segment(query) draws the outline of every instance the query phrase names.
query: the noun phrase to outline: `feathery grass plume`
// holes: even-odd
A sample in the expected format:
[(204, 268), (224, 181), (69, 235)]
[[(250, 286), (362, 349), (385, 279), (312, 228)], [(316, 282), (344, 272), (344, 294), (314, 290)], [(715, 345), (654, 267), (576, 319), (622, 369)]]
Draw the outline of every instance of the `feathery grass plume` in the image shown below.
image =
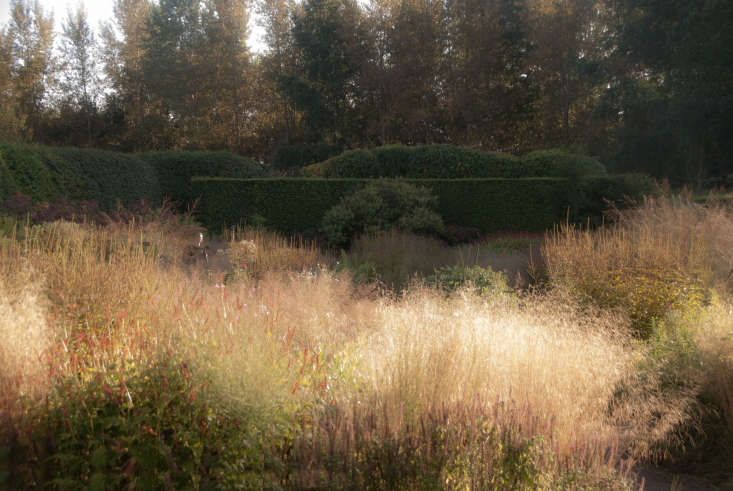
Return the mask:
[(730, 299), (726, 300), (716, 297), (709, 308), (704, 311), (695, 334), (709, 377), (706, 389), (720, 409), (727, 424), (731, 439), (733, 442), (733, 306)]
[[(448, 432), (475, 423), (458, 415), (482, 420), (501, 435), (515, 434), (514, 444), (540, 437), (556, 460), (541, 465), (543, 472), (567, 472), (574, 468), (592, 470), (596, 474), (619, 465), (617, 433), (607, 419), (606, 408), (615, 386), (625, 375), (631, 360), (624, 335), (616, 332), (617, 319), (612, 316), (591, 317), (567, 306), (567, 302), (545, 301), (538, 298), (519, 302), (513, 297), (499, 296), (489, 300), (465, 292), (446, 301), (438, 292), (423, 289), (410, 292), (398, 301), (382, 301), (375, 313), (377, 328), (360, 336), (350, 352), (351, 366), (346, 370), (353, 374), (343, 386), (334, 379), (332, 396), (341, 417), (351, 422), (342, 427), (347, 432), (350, 425), (385, 432), (384, 438), (402, 442), (404, 438), (421, 446), (425, 425), (445, 410), (455, 425)], [(338, 433), (328, 436), (331, 442), (350, 442), (356, 437)], [(506, 422), (494, 415), (497, 408), (508, 408), (512, 415)], [(474, 408), (467, 413), (460, 411), (461, 406)]]
[(227, 255), (237, 277), (252, 278), (258, 278), (268, 271), (302, 271), (329, 265), (335, 262), (329, 254), (321, 250), (315, 242), (306, 240), (301, 237), (285, 238), (278, 234), (261, 228), (236, 227), (225, 232), (225, 239), (228, 243)]
[(583, 299), (604, 307), (619, 308), (629, 314), (637, 334), (643, 337), (649, 337), (654, 322), (660, 320), (670, 311), (698, 308), (708, 301), (710, 287), (730, 289), (729, 271), (733, 262), (733, 216), (727, 208), (713, 204), (707, 206), (694, 203), (688, 194), (680, 194), (647, 199), (637, 208), (618, 213), (617, 222), (594, 230), (565, 224), (547, 236), (542, 252), (549, 278), (553, 284), (565, 287)]
[(0, 338), (2, 342), (0, 346), (0, 417), (15, 417), (15, 404), (23, 404), (23, 400), (33, 401), (47, 390), (47, 367), (45, 356), (54, 338), (46, 319), (47, 302), (42, 293), (41, 280), (28, 264), (13, 272), (8, 271), (0, 260)]

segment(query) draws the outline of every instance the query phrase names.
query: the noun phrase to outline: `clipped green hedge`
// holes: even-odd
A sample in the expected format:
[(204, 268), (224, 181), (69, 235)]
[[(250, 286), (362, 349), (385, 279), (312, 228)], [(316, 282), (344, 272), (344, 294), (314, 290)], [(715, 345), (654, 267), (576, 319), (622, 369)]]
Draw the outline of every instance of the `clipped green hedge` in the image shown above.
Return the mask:
[[(361, 188), (372, 180), (364, 179), (235, 179), (197, 178), (193, 181), (202, 198), (199, 209), (201, 222), (214, 231), (246, 221), (264, 221), (265, 225), (284, 233), (301, 233), (312, 236), (318, 233), (323, 216), (345, 196)], [(475, 179), (453, 180), (410, 179), (405, 182), (429, 188), (438, 197), (438, 211), (447, 224), (475, 227), (484, 232), (516, 230), (521, 231), (539, 231), (566, 217), (567, 201), (567, 182), (562, 179), (539, 178), (535, 179)]]
[(113, 209), (118, 198), (123, 205), (127, 206), (144, 198), (154, 204), (161, 203), (161, 193), (158, 178), (153, 167), (133, 155), (116, 152), (73, 148), (58, 148), (48, 152), (49, 157), (47, 163), (54, 173), (64, 176), (65, 181), (74, 183), (74, 199), (97, 200), (101, 209)]
[(323, 162), (306, 167), (302, 173), (308, 177), (341, 178), (426, 178), (447, 179), (470, 178), (508, 178), (553, 177), (572, 178), (602, 176), (606, 175), (606, 168), (595, 159), (558, 149), (544, 150), (530, 153), (520, 159), (507, 154), (482, 151), (470, 148), (447, 145), (431, 145), (417, 146), (389, 145), (370, 149), (351, 150)]
[(157, 177), (153, 168), (148, 164), (132, 155), (106, 151), (71, 148), (59, 148), (22, 144), (0, 143), (0, 176), (4, 181), (0, 188), (0, 192), (5, 200), (17, 190), (29, 196), (35, 201), (53, 202), (63, 198), (69, 200), (96, 200), (102, 209), (114, 208), (117, 198), (126, 206), (144, 198), (154, 203), (160, 203), (161, 196)]
[(295, 168), (301, 168), (308, 165), (323, 161), (342, 152), (343, 147), (335, 145), (330, 145), (324, 142), (304, 144), (282, 144), (278, 146), (274, 154), (270, 163), (274, 168), (283, 170)]
[(521, 165), (527, 172), (534, 176), (577, 178), (592, 177), (600, 177), (607, 176), (607, 171), (604, 165), (596, 159), (588, 156), (573, 153), (560, 149), (537, 150), (520, 158)]
[(158, 178), (163, 196), (168, 197), (183, 209), (194, 201), (197, 196), (191, 186), (191, 178), (198, 176), (240, 178), (251, 178), (263, 176), (262, 167), (254, 160), (223, 151), (214, 152), (198, 151), (164, 151), (140, 154), (139, 157), (154, 168)]
[[(622, 205), (625, 198), (639, 199), (651, 190), (652, 180), (643, 176), (610, 176), (579, 181), (557, 178), (490, 179), (408, 179), (404, 181), (431, 189), (438, 199), (438, 210), (445, 224), (476, 228), (482, 232), (513, 231), (541, 231), (568, 219), (583, 222), (589, 219), (598, 222), (602, 213), (608, 206), (607, 199)], [(319, 232), (323, 216), (345, 196), (354, 192), (374, 180), (366, 179), (304, 179), (290, 178), (258, 179), (194, 178), (192, 183), (201, 199), (199, 210), (199, 220), (212, 231), (246, 222), (258, 223), (287, 234), (301, 233), (307, 235), (315, 235)]]
[(323, 215), (344, 196), (362, 187), (367, 180), (339, 179), (333, 180), (288, 178), (264, 179), (194, 178), (192, 182), (202, 199), (198, 209), (199, 220), (209, 229), (218, 232), (223, 228), (245, 222), (260, 222), (263, 218), (265, 226), (287, 234), (302, 233), (308, 235), (317, 235)]
[(12, 194), (18, 187), (12, 174), (1, 153), (0, 154), (0, 201), (10, 198)]
[(573, 213), (571, 217), (576, 221), (583, 222), (588, 220), (594, 225), (600, 225), (603, 219), (603, 214), (612, 205), (623, 208), (641, 200), (644, 196), (655, 195), (659, 193), (659, 189), (654, 179), (644, 174), (632, 173), (619, 175), (599, 177), (579, 181), (571, 185), (568, 195)]
[(0, 204), (18, 190), (36, 202), (54, 202), (60, 199), (72, 200), (96, 200), (102, 210), (114, 209), (118, 198), (124, 206), (128, 206), (144, 198), (154, 206), (160, 205), (163, 197), (169, 197), (184, 209), (197, 198), (191, 186), (191, 178), (195, 176), (207, 176), (249, 178), (264, 175), (261, 166), (254, 161), (228, 152), (202, 152), (175, 151), (135, 154), (68, 147), (63, 148), (24, 144), (0, 143)]

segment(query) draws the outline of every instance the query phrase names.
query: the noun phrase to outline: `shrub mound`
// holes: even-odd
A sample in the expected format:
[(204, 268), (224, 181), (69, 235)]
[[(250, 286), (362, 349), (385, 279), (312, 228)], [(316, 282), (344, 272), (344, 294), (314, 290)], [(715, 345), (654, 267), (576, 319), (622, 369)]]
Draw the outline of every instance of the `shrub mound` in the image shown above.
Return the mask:
[(606, 175), (606, 168), (598, 161), (590, 157), (575, 154), (559, 149), (545, 150), (531, 153), (520, 159), (510, 155), (448, 145), (433, 145), (417, 146), (389, 145), (370, 149), (351, 150), (323, 162), (309, 166), (304, 171), (305, 176), (331, 178), (335, 177), (364, 178), (483, 178), (568, 177), (593, 177)]
[(427, 284), (434, 286), (448, 293), (452, 293), (467, 288), (473, 291), (479, 296), (499, 294), (511, 292), (506, 275), (502, 272), (498, 271), (493, 271), (491, 267), (452, 265), (454, 266), (446, 266), (436, 269), (434, 273), (426, 278)]
[(327, 211), (323, 218), (322, 231), (329, 245), (337, 247), (347, 247), (353, 238), (358, 235), (386, 230), (396, 227), (402, 230), (425, 235), (437, 235), (443, 233), (444, 227), (442, 219), (436, 211), (438, 201), (427, 188), (417, 186), (401, 181), (391, 181), (381, 180), (372, 183), (342, 199), (340, 203)]

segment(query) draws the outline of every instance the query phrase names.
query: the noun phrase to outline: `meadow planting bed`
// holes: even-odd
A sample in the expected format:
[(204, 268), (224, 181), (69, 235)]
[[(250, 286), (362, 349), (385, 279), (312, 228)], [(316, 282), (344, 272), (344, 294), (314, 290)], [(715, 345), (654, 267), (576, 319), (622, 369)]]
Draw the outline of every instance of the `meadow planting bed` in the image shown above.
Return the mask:
[[(342, 256), (308, 243), (259, 230), (233, 229), (211, 253), (210, 263), (186, 264), (181, 253), (200, 229), (193, 223), (166, 214), (100, 226), (63, 222), (30, 225), (3, 218), (0, 235), (0, 488), (104, 489), (201, 488), (462, 489), (638, 489), (634, 466), (664, 462), (700, 471), (719, 486), (729, 485), (733, 428), (733, 317), (729, 277), (733, 220), (726, 208), (700, 205), (681, 198), (659, 198), (624, 214), (615, 225), (597, 230), (562, 228), (543, 237), (501, 238), (458, 247), (395, 232), (359, 238)], [(491, 271), (515, 257), (533, 258), (514, 279)]]

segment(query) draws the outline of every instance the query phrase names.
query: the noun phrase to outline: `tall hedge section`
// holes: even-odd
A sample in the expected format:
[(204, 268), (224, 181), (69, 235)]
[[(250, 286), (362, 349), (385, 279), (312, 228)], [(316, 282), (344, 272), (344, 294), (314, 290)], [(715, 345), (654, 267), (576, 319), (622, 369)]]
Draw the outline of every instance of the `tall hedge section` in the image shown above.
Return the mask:
[(158, 177), (162, 194), (178, 204), (180, 208), (184, 208), (195, 200), (197, 196), (191, 185), (191, 179), (196, 176), (209, 177), (247, 178), (261, 177), (264, 173), (261, 166), (254, 160), (224, 151), (213, 152), (199, 151), (165, 151), (139, 154), (140, 158), (154, 169)]
[[(622, 175), (591, 178), (581, 180), (556, 178), (488, 179), (405, 179), (410, 183), (428, 188), (438, 197), (438, 211), (446, 224), (475, 228), (483, 232), (512, 231), (541, 231), (566, 220), (600, 222), (602, 213), (611, 201), (620, 204), (628, 198), (637, 200), (653, 191), (654, 183), (649, 177), (634, 175)], [(211, 230), (217, 232), (227, 227), (245, 222), (258, 223), (287, 234), (300, 233), (313, 236), (319, 232), (323, 216), (345, 196), (373, 181), (369, 179), (333, 179), (287, 178), (253, 179), (193, 178), (192, 184), (201, 199), (199, 210), (199, 220)]]
[(184, 209), (197, 198), (191, 186), (191, 178), (195, 176), (208, 176), (250, 178), (264, 175), (261, 166), (252, 160), (227, 152), (203, 152), (175, 151), (135, 154), (87, 149), (50, 147), (25, 144), (0, 143), (0, 204), (17, 192), (29, 195), (34, 202), (53, 202), (63, 199), (70, 200), (96, 200), (103, 211), (115, 208), (118, 199), (126, 207), (144, 198), (156, 207), (167, 195)]
[(114, 207), (118, 198), (126, 206), (144, 198), (154, 203), (159, 203), (161, 198), (160, 189), (155, 171), (150, 165), (132, 155), (114, 152), (73, 148), (59, 148), (22, 144), (0, 143), (0, 178), (4, 179), (0, 187), (1, 198), (6, 199), (17, 190), (29, 196), (35, 201), (45, 201), (52, 202), (60, 199), (75, 200), (96, 200), (102, 209), (110, 209)]
[[(372, 180), (364, 179), (241, 179), (196, 178), (193, 182), (202, 198), (199, 210), (199, 218), (203, 224), (215, 231), (247, 221), (264, 221), (265, 225), (284, 233), (303, 233), (311, 236), (318, 232), (323, 216), (346, 195), (359, 189)], [(438, 210), (446, 224), (474, 227), (484, 232), (517, 230), (522, 231), (541, 231), (566, 217), (567, 206), (567, 180), (548, 178), (529, 179), (409, 179), (404, 181), (431, 189), (438, 199)]]
[(424, 178), (447, 179), (474, 178), (513, 178), (546, 177), (573, 178), (606, 176), (606, 169), (598, 160), (559, 149), (537, 151), (520, 158), (511, 155), (448, 145), (427, 145), (419, 146), (389, 145), (370, 149), (350, 150), (323, 162), (306, 167), (302, 173), (307, 177), (342, 178)]

